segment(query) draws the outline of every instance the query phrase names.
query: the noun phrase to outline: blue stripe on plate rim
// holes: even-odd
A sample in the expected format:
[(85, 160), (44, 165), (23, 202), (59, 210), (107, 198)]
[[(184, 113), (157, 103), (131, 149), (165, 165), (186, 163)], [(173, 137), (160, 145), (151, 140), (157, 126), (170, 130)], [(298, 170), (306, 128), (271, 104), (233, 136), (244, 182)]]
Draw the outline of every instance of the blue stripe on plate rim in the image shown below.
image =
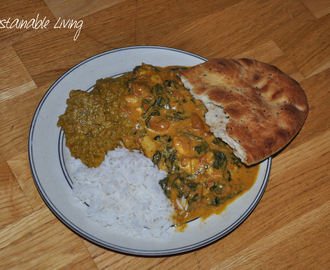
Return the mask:
[[(259, 202), (266, 188), (268, 181), (272, 162), (272, 158), (270, 157), (266, 160), (267, 164), (266, 167), (265, 176), (257, 195), (247, 210), (234, 222), (230, 226), (209, 238), (194, 244), (179, 248), (160, 250), (142, 250), (123, 247), (106, 242), (89, 234), (88, 232), (84, 231), (65, 217), (50, 200), (44, 190), (35, 166), (33, 156), (33, 144), (32, 144), (35, 126), (41, 108), (49, 95), (61, 80), (73, 71), (88, 62), (102, 56), (126, 50), (152, 49), (159, 50), (168, 50), (192, 56), (204, 61), (208, 61), (204, 57), (185, 51), (169, 47), (155, 46), (132, 46), (130, 47), (125, 47), (104, 52), (91, 57), (77, 64), (65, 73), (50, 87), (41, 100), (35, 112), (31, 123), (28, 142), (29, 162), (33, 178), (38, 191), (45, 203), (58, 219), (70, 229), (82, 237), (95, 244), (108, 249), (126, 254), (145, 256), (165, 256), (179, 254), (202, 248), (224, 237), (238, 227), (253, 211)], [(63, 167), (61, 159), (64, 157), (59, 157), (64, 177), (67, 179), (68, 184), (72, 189), (72, 184), (67, 172)], [(63, 137), (60, 130), (59, 139), (59, 144), (63, 145)], [(122, 73), (115, 75), (116, 76), (122, 75)], [(93, 86), (87, 89), (91, 90)]]

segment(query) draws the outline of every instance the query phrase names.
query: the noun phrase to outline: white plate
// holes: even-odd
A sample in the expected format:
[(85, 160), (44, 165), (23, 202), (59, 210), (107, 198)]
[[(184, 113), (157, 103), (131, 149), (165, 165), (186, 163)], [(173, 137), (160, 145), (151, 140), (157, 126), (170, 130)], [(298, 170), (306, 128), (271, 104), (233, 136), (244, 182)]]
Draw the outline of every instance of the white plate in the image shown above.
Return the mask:
[(63, 223), (77, 234), (93, 243), (108, 249), (128, 254), (151, 256), (171, 255), (190, 251), (207, 245), (218, 240), (231, 232), (244, 221), (255, 208), (262, 196), (268, 181), (271, 165), (271, 158), (261, 163), (260, 171), (256, 182), (250, 190), (230, 204), (222, 214), (212, 216), (203, 222), (197, 220), (190, 222), (188, 228), (182, 233), (171, 230), (169, 239), (165, 242), (157, 239), (144, 239), (121, 233), (103, 231), (98, 224), (89, 220), (84, 211), (73, 204), (69, 198), (71, 193), (70, 176), (66, 168), (66, 162), (68, 151), (63, 142), (63, 133), (57, 126), (58, 117), (66, 110), (66, 102), (71, 89), (91, 90), (97, 79), (107, 77), (116, 76), (132, 71), (135, 66), (145, 63), (163, 67), (173, 65), (192, 66), (207, 60), (203, 57), (187, 52), (171, 48), (148, 46), (138, 46), (118, 49), (102, 53), (87, 59), (72, 68), (58, 79), (45, 94), (38, 107), (32, 120), (29, 137), (29, 157), (32, 174), (37, 188), (42, 198), (50, 209)]

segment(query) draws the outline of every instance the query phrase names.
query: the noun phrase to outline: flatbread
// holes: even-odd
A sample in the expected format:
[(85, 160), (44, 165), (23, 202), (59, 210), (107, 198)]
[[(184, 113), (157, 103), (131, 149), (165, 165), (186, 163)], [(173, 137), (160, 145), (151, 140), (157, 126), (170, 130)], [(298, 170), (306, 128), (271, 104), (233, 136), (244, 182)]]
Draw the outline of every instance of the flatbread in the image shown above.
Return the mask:
[(240, 158), (243, 163), (250, 165), (260, 162), (279, 151), (291, 141), (301, 128), (307, 117), (309, 109), (307, 99), (303, 90), (297, 82), (274, 66), (251, 59), (235, 59), (215, 58), (206, 62), (179, 72), (178, 75), (195, 98), (202, 100), (208, 109), (205, 116), (206, 122), (215, 136), (220, 138), (232, 147), (236, 156)]

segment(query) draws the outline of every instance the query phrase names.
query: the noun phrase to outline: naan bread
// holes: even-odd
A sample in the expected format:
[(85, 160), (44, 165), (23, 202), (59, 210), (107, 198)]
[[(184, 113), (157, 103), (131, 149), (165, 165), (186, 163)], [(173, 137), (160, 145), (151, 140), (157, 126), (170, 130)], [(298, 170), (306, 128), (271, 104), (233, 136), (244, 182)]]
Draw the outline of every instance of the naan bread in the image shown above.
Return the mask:
[(208, 109), (205, 116), (206, 122), (215, 136), (220, 138), (234, 149), (234, 153), (244, 164), (251, 165), (257, 163), (276, 153), (291, 141), (301, 128), (308, 114), (309, 108), (305, 93), (297, 82), (274, 66), (250, 59), (235, 59), (215, 58), (203, 63), (179, 72), (178, 75), (195, 98), (202, 100)]

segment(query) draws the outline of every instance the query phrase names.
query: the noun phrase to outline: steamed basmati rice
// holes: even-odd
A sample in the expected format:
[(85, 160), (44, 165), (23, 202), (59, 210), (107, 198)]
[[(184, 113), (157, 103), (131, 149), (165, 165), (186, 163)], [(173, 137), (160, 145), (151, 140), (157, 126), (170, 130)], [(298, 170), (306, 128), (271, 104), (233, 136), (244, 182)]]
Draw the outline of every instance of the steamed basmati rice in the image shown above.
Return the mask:
[(169, 217), (173, 214), (174, 209), (171, 203), (166, 197), (158, 182), (167, 176), (166, 172), (159, 170), (152, 162), (152, 161), (137, 151), (130, 152), (128, 149), (118, 147), (113, 151), (109, 151), (100, 167), (96, 168), (89, 168), (82, 163), (78, 158), (72, 162), (74, 170), (73, 175), (73, 196), (77, 199), (76, 203), (89, 205), (85, 207), (87, 215), (91, 220), (99, 223), (102, 227), (107, 228), (111, 231), (116, 231), (144, 238), (158, 238), (166, 241), (169, 235), (168, 229), (172, 226), (172, 219)]

